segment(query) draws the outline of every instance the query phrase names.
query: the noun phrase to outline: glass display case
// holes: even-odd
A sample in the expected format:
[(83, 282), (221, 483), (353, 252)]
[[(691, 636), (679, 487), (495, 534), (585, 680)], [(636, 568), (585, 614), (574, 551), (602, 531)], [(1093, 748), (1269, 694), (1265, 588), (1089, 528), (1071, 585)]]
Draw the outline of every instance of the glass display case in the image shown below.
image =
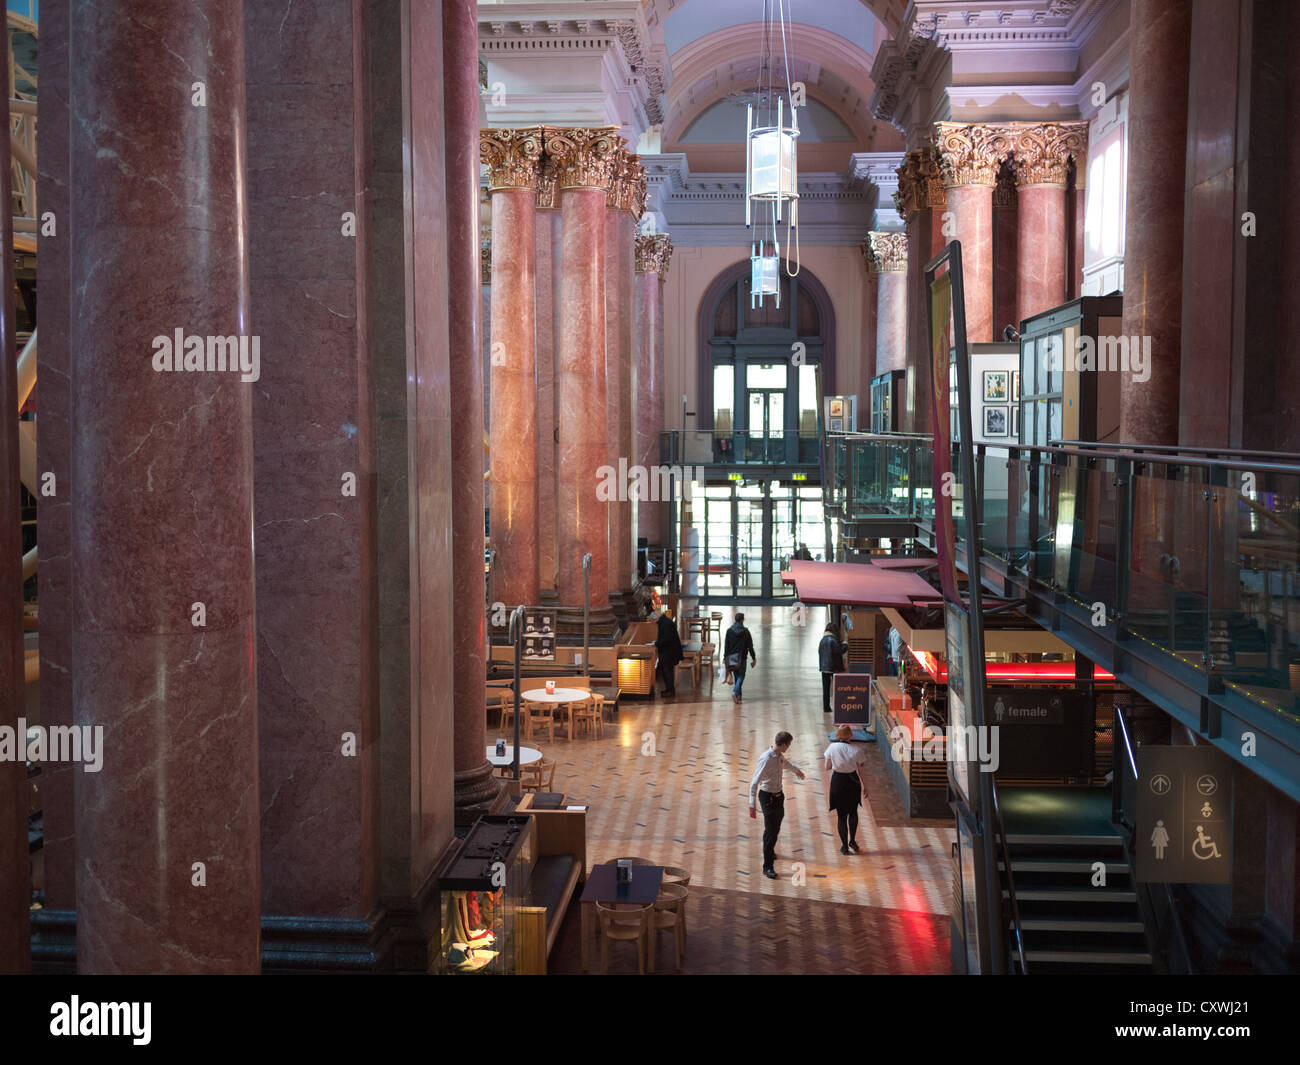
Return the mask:
[(900, 429), (903, 392), (906, 374), (904, 370), (893, 370), (877, 376), (871, 380), (871, 396), (870, 431), (874, 433), (889, 433), (896, 432)]
[(487, 815), (480, 818), (439, 869), (441, 931), (436, 970), (446, 974), (511, 974), (517, 971), (515, 917), (527, 889), (535, 859), (534, 824), (529, 816)]

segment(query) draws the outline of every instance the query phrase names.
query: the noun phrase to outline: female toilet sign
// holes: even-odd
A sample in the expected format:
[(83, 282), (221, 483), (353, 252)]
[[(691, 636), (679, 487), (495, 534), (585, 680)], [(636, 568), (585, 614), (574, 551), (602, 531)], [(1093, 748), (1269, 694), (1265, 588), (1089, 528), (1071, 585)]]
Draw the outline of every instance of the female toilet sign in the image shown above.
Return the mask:
[(1215, 748), (1204, 746), (1166, 746), (1144, 745), (1138, 749), (1137, 849), (1136, 877), (1139, 882), (1196, 883), (1229, 883), (1231, 879), (1231, 845), (1230, 794), (1224, 787), (1231, 779), (1226, 757)]

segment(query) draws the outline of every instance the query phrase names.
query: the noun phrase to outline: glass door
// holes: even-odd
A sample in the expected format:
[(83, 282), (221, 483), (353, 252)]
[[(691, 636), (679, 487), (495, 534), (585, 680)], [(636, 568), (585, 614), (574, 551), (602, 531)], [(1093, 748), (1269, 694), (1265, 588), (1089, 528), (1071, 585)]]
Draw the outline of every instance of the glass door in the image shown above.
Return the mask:
[(741, 484), (736, 487), (737, 500), (736, 553), (736, 595), (741, 596), (763, 596), (765, 554), (764, 549), (765, 502), (763, 484)]
[(700, 587), (702, 596), (731, 596), (735, 594), (736, 571), (735, 528), (732, 486), (705, 488), (705, 541), (701, 547), (702, 562)]
[(748, 418), (747, 461), (777, 463), (785, 461), (784, 406), (785, 395), (783, 391), (750, 389), (748, 404)]
[(783, 583), (781, 579), (781, 571), (788, 568), (789, 562), (797, 550), (794, 490), (791, 486), (772, 481), (770, 485), (772, 525), (772, 549), (768, 564), (771, 577), (771, 594), (775, 597), (794, 596), (794, 588)]

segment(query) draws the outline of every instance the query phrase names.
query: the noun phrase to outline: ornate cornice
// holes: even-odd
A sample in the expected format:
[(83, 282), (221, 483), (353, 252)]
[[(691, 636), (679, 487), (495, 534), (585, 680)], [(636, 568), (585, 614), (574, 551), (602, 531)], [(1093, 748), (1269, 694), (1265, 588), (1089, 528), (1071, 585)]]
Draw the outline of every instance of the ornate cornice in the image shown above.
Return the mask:
[(898, 210), (905, 218), (915, 212), (946, 207), (946, 195), (935, 150), (928, 146), (909, 151), (904, 157), (903, 165), (898, 169), (899, 186), (896, 198)]
[(1037, 184), (1050, 184), (1063, 186), (1067, 185), (1069, 160), (1073, 157), (1078, 165), (1086, 151), (1089, 125), (1085, 122), (1065, 122), (1061, 123), (1008, 124), (1003, 127), (1012, 148), (1010, 162), (1018, 186)]
[(555, 164), (559, 189), (578, 188), (594, 188), (608, 191), (614, 178), (621, 153), (626, 155), (626, 144), (615, 126), (600, 127), (544, 127), (545, 152)]
[(1000, 164), (1010, 150), (1010, 141), (1003, 127), (991, 124), (971, 124), (947, 122), (936, 122), (935, 137), (943, 183), (946, 188), (974, 185), (992, 187), (996, 185)]
[(535, 189), (537, 184), (539, 164), (543, 147), (543, 127), (531, 127), (519, 129), (480, 129), (480, 161), (489, 168), (489, 189)]
[(639, 274), (657, 273), (661, 280), (666, 280), (673, 249), (672, 239), (666, 234), (636, 235), (635, 242), (635, 272)]
[(908, 243), (906, 234), (899, 232), (881, 232), (873, 231), (868, 234), (868, 239), (862, 243), (861, 248), (869, 273), (896, 272), (906, 272), (908, 264)]
[(632, 213), (633, 217), (639, 219), (644, 212), (646, 199), (646, 173), (637, 155), (621, 150), (618, 156), (611, 182), (607, 192), (607, 207)]

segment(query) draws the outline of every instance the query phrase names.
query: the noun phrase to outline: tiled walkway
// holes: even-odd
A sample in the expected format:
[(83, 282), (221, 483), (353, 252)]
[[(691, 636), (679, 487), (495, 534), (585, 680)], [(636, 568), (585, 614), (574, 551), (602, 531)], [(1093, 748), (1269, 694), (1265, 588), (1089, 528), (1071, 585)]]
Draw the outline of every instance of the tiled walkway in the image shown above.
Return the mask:
[[(860, 855), (841, 856), (821, 761), (829, 727), (822, 712), (816, 648), (825, 618), (823, 610), (808, 610), (806, 627), (794, 627), (790, 608), (772, 607), (746, 610), (759, 661), (746, 677), (744, 702), (737, 708), (724, 684), (704, 678), (698, 691), (680, 671), (677, 700), (625, 700), (617, 726), (606, 726), (604, 739), (557, 740), (544, 746), (558, 760), (554, 789), (590, 805), (587, 852), (592, 863), (626, 854), (687, 868), (692, 872), (687, 972), (947, 972), (951, 825), (945, 821), (907, 819), (885, 773), (886, 745), (869, 746), (871, 803), (861, 811)], [(802, 783), (787, 775), (785, 820), (777, 850), (778, 881), (761, 876), (762, 819), (748, 819), (748, 785), (756, 759), (781, 728), (795, 735), (789, 757), (808, 774)], [(576, 905), (551, 958), (551, 971), (579, 971)], [(635, 951), (618, 950), (610, 969), (635, 972)], [(667, 962), (669, 938), (661, 938), (661, 952)]]

